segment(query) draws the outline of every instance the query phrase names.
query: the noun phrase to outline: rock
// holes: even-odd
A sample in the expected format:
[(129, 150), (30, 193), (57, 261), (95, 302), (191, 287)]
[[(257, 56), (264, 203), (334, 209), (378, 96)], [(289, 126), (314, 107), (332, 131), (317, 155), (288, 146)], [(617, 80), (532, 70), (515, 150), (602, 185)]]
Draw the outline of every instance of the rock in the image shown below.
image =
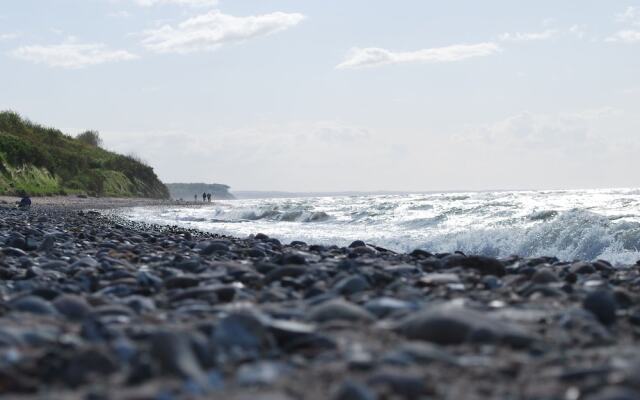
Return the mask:
[(80, 259), (75, 262), (70, 266), (73, 268), (95, 268), (99, 266), (100, 264), (93, 258), (88, 256)]
[(18, 248), (12, 247), (3, 247), (1, 251), (5, 256), (16, 257), (22, 257), (27, 256), (27, 253), (23, 250)]
[(53, 249), (53, 248), (55, 244), (55, 237), (52, 235), (47, 235), (39, 245), (38, 247), (38, 251), (43, 252), (47, 252)]
[(289, 253), (282, 256), (281, 261), (280, 263), (284, 265), (303, 265), (307, 264), (307, 260), (306, 259), (302, 254), (296, 253)]
[(280, 280), (285, 277), (298, 277), (306, 273), (307, 269), (303, 267), (295, 266), (283, 266), (285, 267), (280, 267), (273, 270), (267, 274), (264, 278), (264, 283), (268, 284), (272, 282)]
[(159, 362), (164, 372), (171, 374), (187, 379), (192, 379), (197, 382), (201, 383), (202, 387), (206, 386), (206, 377), (193, 351), (190, 343), (188, 334), (179, 332), (174, 332), (165, 331), (156, 333), (150, 338), (151, 348), (151, 353)]
[(369, 301), (365, 303), (364, 308), (379, 318), (383, 318), (395, 312), (402, 311), (409, 311), (414, 309), (414, 307), (411, 303), (393, 298), (387, 297), (381, 297)]
[(194, 276), (188, 275), (182, 275), (178, 276), (174, 276), (167, 279), (164, 282), (165, 287), (169, 289), (180, 288), (188, 288), (198, 286), (201, 280)]
[(423, 340), (443, 345), (451, 345), (460, 344), (470, 341), (487, 343), (503, 343), (518, 347), (523, 347), (532, 343), (534, 339), (520, 329), (475, 311), (458, 307), (448, 306), (433, 306), (422, 311), (409, 315), (399, 322), (395, 329), (401, 334), (411, 339)]
[(353, 241), (348, 247), (350, 248), (365, 247), (367, 246), (365, 242), (360, 240), (355, 240), (357, 241)]
[(270, 385), (274, 383), (291, 369), (286, 364), (278, 362), (266, 361), (260, 361), (254, 363), (244, 364), (239, 368), (236, 374), (236, 381), (242, 386)]
[(363, 308), (355, 304), (339, 299), (334, 299), (326, 302), (312, 308), (309, 313), (309, 319), (316, 322), (325, 322), (335, 320), (340, 320), (356, 322), (369, 322), (375, 319), (373, 315)]
[(570, 272), (577, 274), (591, 274), (595, 272), (596, 272), (596, 270), (594, 266), (590, 263), (586, 262), (579, 262), (572, 264), (570, 268)]
[(228, 244), (224, 242), (220, 241), (210, 241), (199, 253), (204, 256), (208, 256), (217, 253), (227, 253), (230, 249)]
[(231, 314), (218, 322), (213, 332), (212, 339), (213, 345), (227, 358), (237, 359), (254, 358), (272, 351), (275, 347), (275, 340), (272, 335), (258, 318), (250, 313), (242, 312)]
[(589, 395), (583, 398), (586, 400), (635, 400), (640, 399), (640, 392), (629, 388), (621, 387), (607, 387), (594, 394)]
[(601, 290), (591, 293), (583, 300), (583, 307), (594, 314), (602, 324), (608, 326), (613, 324), (616, 320), (617, 303), (614, 295), (611, 291), (605, 290)]
[(38, 314), (45, 315), (56, 315), (57, 311), (56, 310), (51, 303), (39, 297), (33, 296), (25, 296), (12, 300), (9, 304), (12, 310), (22, 312)]
[(550, 270), (545, 268), (546, 269), (540, 269), (535, 272), (531, 278), (531, 282), (538, 284), (545, 284), (557, 282), (559, 281), (558, 277)]
[(386, 391), (405, 399), (409, 400), (421, 398), (421, 396), (427, 395), (431, 393), (427, 385), (427, 382), (425, 378), (421, 376), (410, 374), (404, 374), (393, 372), (381, 372), (371, 376), (368, 380), (369, 384), (377, 387), (382, 386)]
[(337, 282), (332, 289), (337, 293), (343, 295), (351, 295), (363, 291), (368, 290), (370, 286), (369, 282), (363, 277), (359, 275), (354, 276), (346, 277)]
[(377, 395), (366, 386), (356, 382), (350, 381), (345, 381), (335, 390), (331, 397), (332, 400), (376, 400), (378, 399)]
[(53, 305), (59, 313), (71, 320), (81, 320), (92, 311), (91, 307), (82, 297), (74, 295), (60, 295), (53, 301)]
[(447, 268), (460, 267), (474, 269), (484, 275), (504, 276), (506, 272), (505, 266), (500, 262), (494, 258), (482, 256), (469, 256), (453, 255), (447, 257), (443, 260)]

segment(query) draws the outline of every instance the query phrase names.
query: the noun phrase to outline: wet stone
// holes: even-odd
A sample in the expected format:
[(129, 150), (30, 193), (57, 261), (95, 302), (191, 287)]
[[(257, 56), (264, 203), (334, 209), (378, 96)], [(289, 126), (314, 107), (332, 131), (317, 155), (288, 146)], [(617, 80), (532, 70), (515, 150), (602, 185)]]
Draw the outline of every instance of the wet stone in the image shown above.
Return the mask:
[(328, 301), (312, 308), (309, 313), (309, 319), (316, 322), (325, 322), (335, 320), (339, 320), (355, 322), (368, 322), (373, 321), (375, 317), (365, 309), (353, 303), (338, 299)]
[(609, 290), (600, 290), (595, 292), (594, 292), (587, 295), (583, 302), (583, 307), (593, 313), (601, 323), (608, 326), (616, 322), (617, 317), (616, 313), (617, 309), (617, 305), (615, 297)]

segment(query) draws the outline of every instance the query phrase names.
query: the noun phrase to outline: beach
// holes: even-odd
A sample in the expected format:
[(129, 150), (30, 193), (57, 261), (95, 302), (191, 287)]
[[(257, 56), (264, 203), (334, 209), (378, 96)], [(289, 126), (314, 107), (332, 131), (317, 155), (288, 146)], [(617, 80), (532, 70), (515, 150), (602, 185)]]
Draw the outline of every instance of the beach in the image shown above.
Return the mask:
[(0, 393), (11, 397), (89, 399), (335, 399), (631, 399), (640, 398), (640, 351), (637, 346), (640, 330), (639, 265), (613, 265), (605, 260), (561, 261), (554, 257), (491, 257), (459, 253), (433, 254), (426, 249), (400, 253), (360, 241), (341, 246), (295, 241), (286, 244), (259, 232), (240, 239), (178, 226), (145, 224), (124, 219), (116, 209), (176, 205), (160, 199), (35, 198), (31, 211), (17, 211), (8, 197), (0, 208)]

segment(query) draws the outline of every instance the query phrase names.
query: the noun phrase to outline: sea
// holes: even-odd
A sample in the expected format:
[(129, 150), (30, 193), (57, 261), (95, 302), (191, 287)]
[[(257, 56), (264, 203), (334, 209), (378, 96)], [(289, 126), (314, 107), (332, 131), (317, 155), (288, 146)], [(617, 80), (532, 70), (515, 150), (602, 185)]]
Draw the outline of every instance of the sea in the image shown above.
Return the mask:
[(122, 215), (132, 220), (156, 224), (175, 225), (238, 237), (246, 237), (252, 234), (263, 233), (287, 243), (295, 240), (315, 244), (346, 246), (356, 239), (398, 252), (409, 252), (415, 249), (422, 249), (434, 253), (461, 251), (465, 253), (499, 257), (518, 255), (527, 257), (554, 256), (563, 261), (604, 259), (618, 265), (633, 264), (640, 259), (640, 189), (599, 189), (586, 190), (512, 191), (359, 195), (276, 198), (218, 201), (201, 207), (185, 206), (139, 207), (122, 210)]

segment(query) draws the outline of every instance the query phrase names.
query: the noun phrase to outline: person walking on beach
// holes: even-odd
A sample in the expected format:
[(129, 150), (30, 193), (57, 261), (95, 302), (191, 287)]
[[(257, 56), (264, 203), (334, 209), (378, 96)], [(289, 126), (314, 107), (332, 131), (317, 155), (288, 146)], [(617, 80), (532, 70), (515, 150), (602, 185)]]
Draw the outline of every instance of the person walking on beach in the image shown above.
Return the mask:
[(202, 195), (203, 201), (204, 202), (206, 202), (206, 194), (204, 191)]
[(18, 208), (21, 210), (29, 210), (31, 206), (32, 202), (29, 196), (25, 193), (24, 193), (21, 195), (21, 199), (18, 204)]
[(198, 198), (198, 196), (196, 193), (194, 196), (194, 202), (197, 202)]
[(211, 193), (208, 193), (207, 196), (207, 200), (210, 204), (211, 200), (211, 195), (212, 197)]

